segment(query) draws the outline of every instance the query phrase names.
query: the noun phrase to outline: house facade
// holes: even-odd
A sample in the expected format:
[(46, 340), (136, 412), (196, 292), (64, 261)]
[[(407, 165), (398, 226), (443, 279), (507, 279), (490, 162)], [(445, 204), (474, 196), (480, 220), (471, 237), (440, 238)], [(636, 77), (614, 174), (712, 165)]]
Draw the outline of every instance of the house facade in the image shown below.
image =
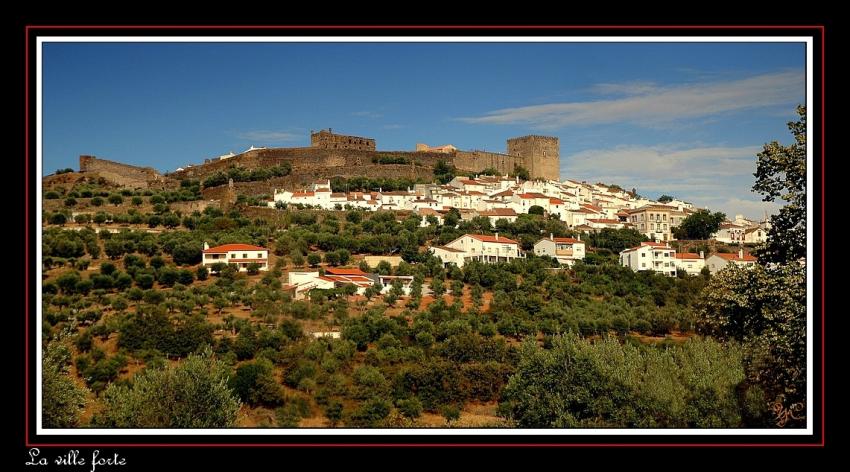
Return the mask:
[(705, 266), (704, 252), (701, 250), (699, 254), (693, 253), (675, 253), (675, 260), (676, 268), (683, 270), (689, 275), (698, 275)]
[(625, 267), (629, 267), (634, 271), (653, 271), (664, 275), (673, 277), (676, 276), (675, 250), (670, 247), (665, 243), (642, 242), (640, 246), (630, 248), (620, 252), (620, 264)]
[(441, 247), (431, 247), (429, 251), (442, 260), (444, 265), (454, 264), (461, 268), (467, 262), (473, 260), (485, 263), (509, 262), (514, 259), (522, 257), (518, 242), (502, 236), (497, 233), (494, 235), (466, 234)]
[(583, 260), (585, 256), (585, 243), (579, 239), (569, 238), (559, 238), (553, 237), (550, 233), (550, 237), (542, 239), (534, 244), (534, 254), (540, 256), (549, 256), (557, 259), (560, 264), (571, 266), (577, 260)]
[(269, 250), (266, 248), (245, 244), (226, 244), (211, 248), (205, 241), (202, 256), (202, 266), (209, 267), (220, 262), (230, 264), (234, 264), (240, 272), (248, 271), (248, 264), (255, 263), (259, 264), (259, 270), (264, 271), (269, 271)]
[(754, 266), (757, 262), (757, 258), (749, 254), (744, 254), (741, 248), (738, 253), (718, 253), (713, 255), (706, 259), (705, 264), (713, 275), (724, 268), (729, 264), (733, 264), (740, 267), (745, 267)]

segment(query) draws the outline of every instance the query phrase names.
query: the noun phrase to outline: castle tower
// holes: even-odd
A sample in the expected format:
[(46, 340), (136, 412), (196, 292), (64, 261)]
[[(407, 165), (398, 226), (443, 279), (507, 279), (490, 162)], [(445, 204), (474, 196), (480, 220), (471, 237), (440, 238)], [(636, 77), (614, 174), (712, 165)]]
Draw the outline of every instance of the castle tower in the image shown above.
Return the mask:
[(560, 151), (559, 138), (535, 135), (512, 138), (507, 140), (507, 154), (522, 158), (523, 165), (529, 172), (531, 178), (541, 178), (551, 180), (560, 180), (560, 168), (559, 157)]

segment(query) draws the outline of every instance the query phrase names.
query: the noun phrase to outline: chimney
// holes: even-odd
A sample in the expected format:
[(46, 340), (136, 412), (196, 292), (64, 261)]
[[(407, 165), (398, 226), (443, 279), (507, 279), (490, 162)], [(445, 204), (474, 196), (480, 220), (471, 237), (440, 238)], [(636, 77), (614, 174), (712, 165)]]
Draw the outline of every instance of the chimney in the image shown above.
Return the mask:
[(577, 232), (577, 240), (580, 241), (581, 241), (581, 232)]
[(741, 249), (743, 248), (739, 249), (739, 259), (743, 259), (744, 255), (743, 257), (743, 249)]
[(701, 250), (699, 253), (700, 258), (703, 259), (704, 259), (704, 251)]
[(553, 233), (550, 233), (550, 240), (554, 241), (554, 238)]
[(499, 235), (497, 231), (495, 234), (495, 238), (498, 242)]
[(209, 249), (209, 246), (207, 242), (205, 241), (203, 245), (203, 249), (205, 250)]

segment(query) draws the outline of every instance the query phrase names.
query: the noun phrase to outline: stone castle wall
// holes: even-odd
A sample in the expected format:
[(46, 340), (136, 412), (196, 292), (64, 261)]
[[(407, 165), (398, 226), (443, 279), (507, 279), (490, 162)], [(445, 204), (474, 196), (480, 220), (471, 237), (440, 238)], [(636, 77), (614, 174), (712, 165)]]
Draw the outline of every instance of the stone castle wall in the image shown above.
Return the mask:
[(134, 188), (145, 188), (161, 186), (165, 183), (165, 178), (154, 169), (149, 167), (140, 167), (120, 163), (87, 155), (81, 155), (79, 158), (80, 173), (96, 173), (108, 180), (120, 186)]
[(507, 140), (507, 153), (512, 156), (516, 156), (522, 159), (524, 163), (523, 166), (528, 169), (532, 178), (543, 178), (553, 180), (560, 180), (559, 147), (559, 139), (554, 137), (531, 135), (522, 137), (512, 138)]
[(331, 130), (322, 130), (311, 134), (311, 147), (315, 147), (327, 149), (347, 149), (371, 151), (376, 151), (376, 144), (375, 139), (356, 136), (341, 135), (332, 133)]

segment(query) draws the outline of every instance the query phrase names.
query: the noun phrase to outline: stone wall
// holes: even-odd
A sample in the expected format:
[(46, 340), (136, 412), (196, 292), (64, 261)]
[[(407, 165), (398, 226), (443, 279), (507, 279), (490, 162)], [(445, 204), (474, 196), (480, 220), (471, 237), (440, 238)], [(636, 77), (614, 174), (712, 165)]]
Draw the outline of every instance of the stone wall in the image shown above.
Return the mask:
[(374, 139), (356, 136), (352, 136), (335, 134), (330, 130), (321, 130), (318, 132), (311, 132), (311, 147), (315, 147), (327, 149), (347, 149), (371, 151), (376, 151), (376, 143)]
[(139, 167), (120, 163), (104, 159), (100, 159), (89, 155), (81, 155), (79, 158), (80, 173), (96, 173), (113, 183), (123, 187), (136, 188), (147, 188), (164, 186), (166, 182), (165, 177), (158, 173), (155, 169), (148, 167)]
[(455, 167), (464, 172), (476, 172), (491, 168), (498, 170), (502, 175), (513, 173), (516, 165), (523, 166), (525, 161), (521, 158), (504, 154), (481, 151), (458, 151), (454, 153), (453, 162)]
[(507, 153), (512, 156), (516, 156), (522, 158), (524, 167), (529, 170), (529, 173), (532, 178), (541, 178), (553, 180), (560, 180), (559, 173), (559, 139), (556, 137), (551, 137), (534, 135), (520, 137), (507, 139)]

